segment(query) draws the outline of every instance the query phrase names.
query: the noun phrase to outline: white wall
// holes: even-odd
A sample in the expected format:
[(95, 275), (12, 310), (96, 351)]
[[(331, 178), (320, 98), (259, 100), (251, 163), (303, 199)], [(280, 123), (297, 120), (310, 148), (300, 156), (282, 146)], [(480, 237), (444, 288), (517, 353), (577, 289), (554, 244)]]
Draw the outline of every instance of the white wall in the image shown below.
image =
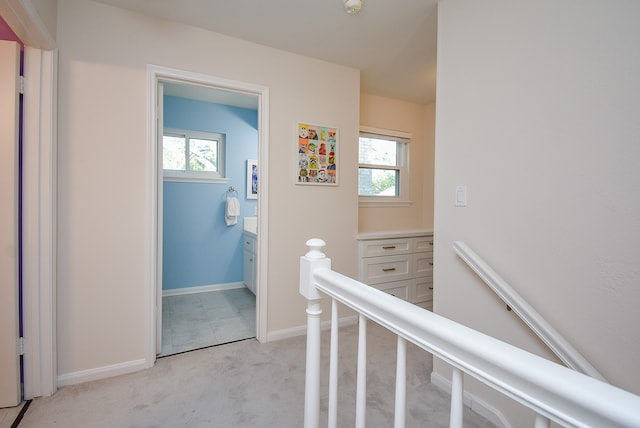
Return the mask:
[[(447, 0), (439, 5), (438, 77), (436, 114), (435, 271), (435, 312), (547, 357), (549, 353), (452, 252), (453, 240), (465, 241), (528, 300), (553, 325), (614, 384), (638, 394), (640, 390), (640, 309), (640, 266), (640, 180), (638, 165), (640, 158), (640, 61), (638, 46), (640, 38), (640, 3), (631, 1), (542, 0), (534, 2)], [(468, 185), (468, 208), (455, 208), (453, 204), (455, 185)], [(526, 424), (515, 409), (505, 409), (515, 427)], [(435, 364), (436, 372), (449, 373), (442, 363)], [(499, 403), (499, 399), (480, 393), (490, 402)]]
[[(270, 119), (268, 315), (268, 332), (304, 325), (305, 305), (298, 292), (298, 259), (306, 250), (304, 243), (310, 237), (324, 237), (335, 268), (354, 277), (356, 273), (357, 189), (356, 178), (357, 146), (359, 99), (359, 71), (256, 45), (203, 30), (142, 17), (137, 14), (96, 3), (76, 0), (60, 0), (58, 9), (59, 89), (58, 342), (59, 375), (64, 375), (136, 361), (145, 358), (149, 277), (148, 272), (150, 232), (148, 206), (147, 63), (270, 87)], [(340, 186), (313, 188), (294, 185), (295, 172), (296, 120), (339, 127), (340, 131), (339, 164)]]
[(55, 40), (57, 31), (57, 0), (30, 0), (32, 6), (42, 21), (44, 26), (54, 40)]

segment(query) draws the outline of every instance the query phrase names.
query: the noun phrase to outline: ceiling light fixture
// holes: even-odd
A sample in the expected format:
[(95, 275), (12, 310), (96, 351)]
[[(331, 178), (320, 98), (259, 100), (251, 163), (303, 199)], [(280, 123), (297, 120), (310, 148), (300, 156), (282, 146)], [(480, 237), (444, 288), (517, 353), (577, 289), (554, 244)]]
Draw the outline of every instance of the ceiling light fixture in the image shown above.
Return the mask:
[(362, 8), (364, 4), (364, 0), (345, 0), (344, 5), (345, 9), (348, 14), (353, 15), (357, 14)]

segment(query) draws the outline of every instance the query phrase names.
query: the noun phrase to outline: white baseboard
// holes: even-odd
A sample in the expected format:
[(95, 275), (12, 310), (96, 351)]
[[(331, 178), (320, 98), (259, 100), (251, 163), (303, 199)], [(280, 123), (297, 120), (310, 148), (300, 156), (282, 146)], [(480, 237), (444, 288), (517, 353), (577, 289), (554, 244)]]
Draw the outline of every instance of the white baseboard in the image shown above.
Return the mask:
[(134, 372), (142, 370), (148, 367), (145, 359), (140, 359), (127, 362), (86, 370), (58, 375), (57, 382), (58, 387), (62, 387), (82, 383), (111, 377)]
[[(269, 332), (267, 334), (267, 342), (275, 341), (289, 338), (294, 337), (305, 335), (307, 331), (307, 325), (303, 325), (295, 327)], [(342, 318), (339, 318), (338, 322), (339, 326), (343, 326), (355, 324), (358, 319), (358, 315), (354, 315)], [(331, 322), (329, 320), (321, 322), (321, 330), (326, 330), (330, 329)]]
[[(475, 412), (488, 420), (498, 427), (507, 428), (511, 428), (511, 425), (500, 411), (471, 393), (464, 391), (463, 396), (463, 403)], [(451, 381), (438, 373), (432, 371), (431, 376), (431, 383), (437, 387), (451, 394)]]
[(171, 289), (163, 290), (162, 295), (164, 297), (182, 295), (192, 294), (206, 292), (227, 290), (234, 289), (245, 288), (244, 282), (234, 282), (232, 283), (228, 283), (216, 284), (200, 286)]

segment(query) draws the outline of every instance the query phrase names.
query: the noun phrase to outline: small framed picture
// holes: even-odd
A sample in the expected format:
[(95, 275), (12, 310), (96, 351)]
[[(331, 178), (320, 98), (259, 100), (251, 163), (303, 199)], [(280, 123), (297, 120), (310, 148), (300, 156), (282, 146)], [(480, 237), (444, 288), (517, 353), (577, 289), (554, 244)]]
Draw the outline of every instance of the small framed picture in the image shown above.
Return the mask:
[(247, 160), (247, 176), (246, 199), (258, 199), (258, 171), (257, 160)]
[(297, 131), (295, 151), (296, 149), (296, 166), (295, 168), (296, 184), (311, 185), (327, 185), (334, 186), (338, 185), (338, 129), (333, 127), (317, 125), (306, 123), (297, 123), (296, 131)]

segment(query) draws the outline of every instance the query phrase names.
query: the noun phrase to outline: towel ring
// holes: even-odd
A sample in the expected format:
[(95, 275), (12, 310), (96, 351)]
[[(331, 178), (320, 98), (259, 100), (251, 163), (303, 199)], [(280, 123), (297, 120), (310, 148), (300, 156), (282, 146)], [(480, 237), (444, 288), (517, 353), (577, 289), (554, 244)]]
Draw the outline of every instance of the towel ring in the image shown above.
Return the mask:
[(232, 186), (230, 186), (227, 191), (227, 194), (232, 193), (230, 194), (235, 194), (235, 196), (238, 196), (238, 193), (236, 189)]

